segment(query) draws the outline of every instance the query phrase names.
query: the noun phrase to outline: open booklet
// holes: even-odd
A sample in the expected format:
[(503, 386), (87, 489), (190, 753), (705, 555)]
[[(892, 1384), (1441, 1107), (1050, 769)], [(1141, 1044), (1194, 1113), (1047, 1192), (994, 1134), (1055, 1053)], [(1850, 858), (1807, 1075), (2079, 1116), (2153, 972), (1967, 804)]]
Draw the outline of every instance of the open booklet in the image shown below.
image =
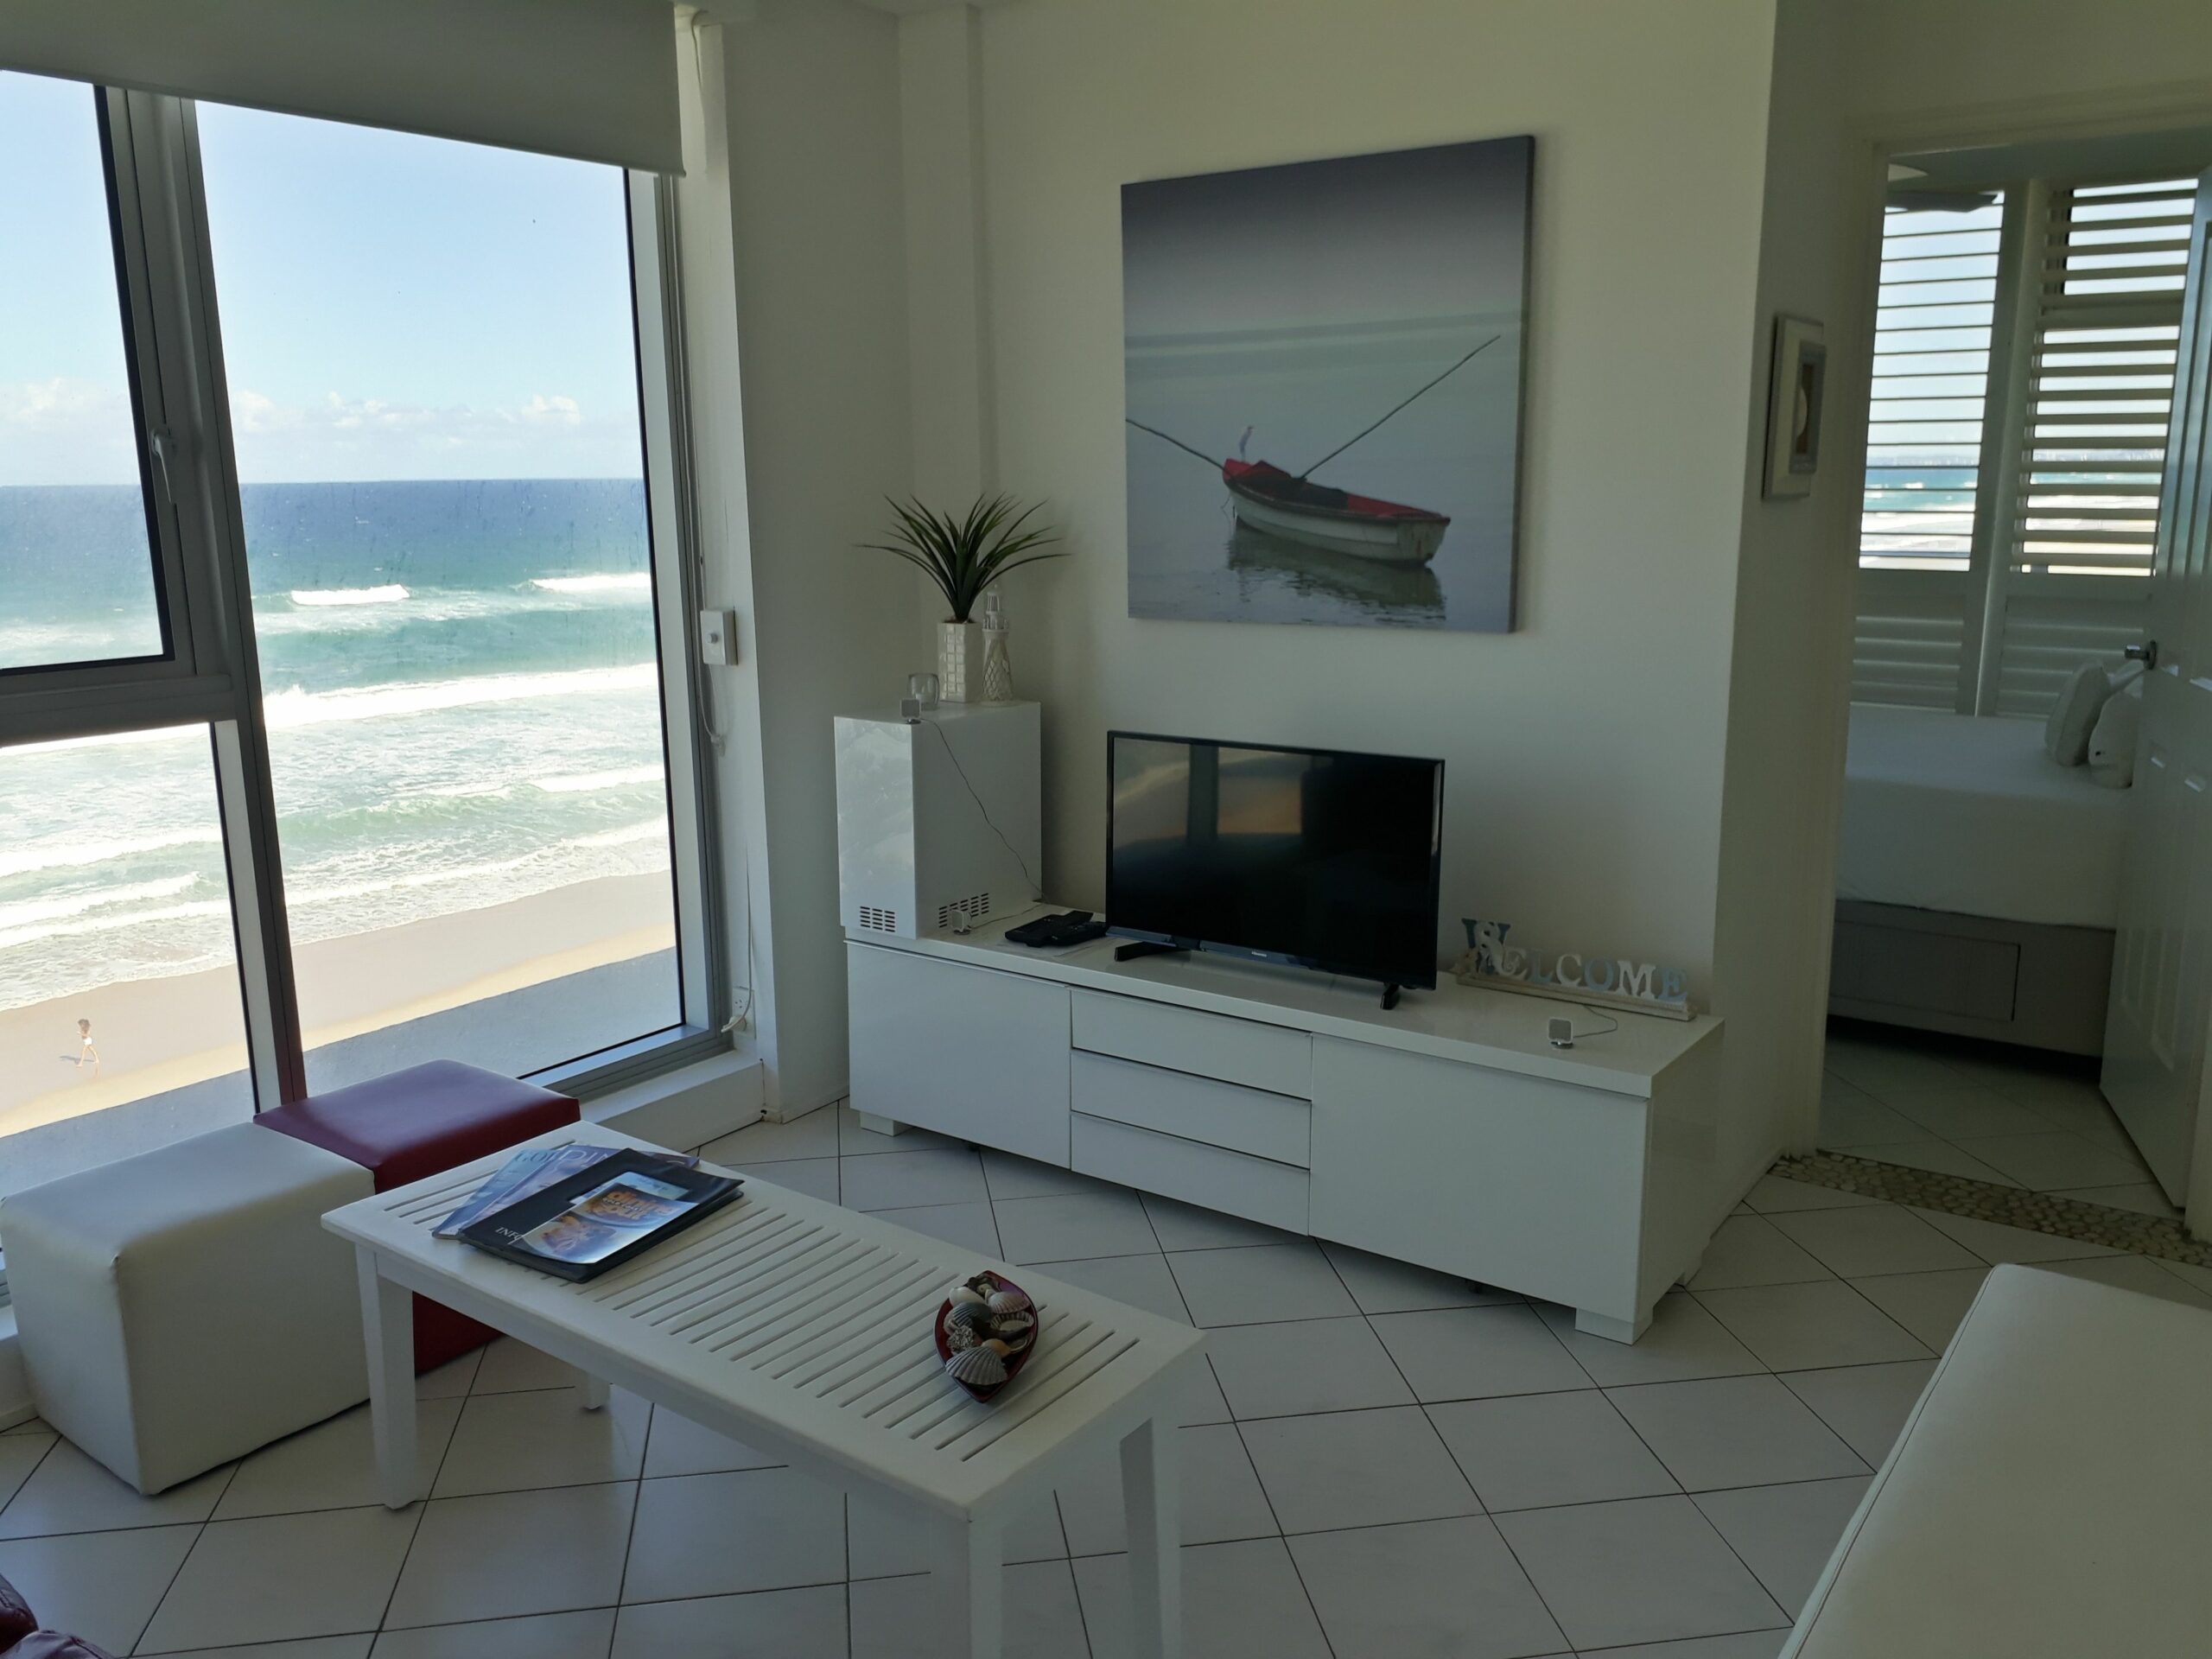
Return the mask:
[[(620, 1148), (605, 1146), (568, 1144), (523, 1148), (480, 1185), (475, 1193), (434, 1230), (436, 1237), (457, 1236), (466, 1226), (494, 1210), (518, 1201), (616, 1154)], [(653, 1154), (683, 1168), (696, 1167), (697, 1157), (666, 1151)]]
[(642, 1250), (702, 1219), (735, 1198), (741, 1184), (736, 1178), (702, 1173), (671, 1157), (631, 1148), (611, 1152), (579, 1170), (462, 1224), (458, 1236), (478, 1248), (566, 1279), (585, 1281), (628, 1261)]

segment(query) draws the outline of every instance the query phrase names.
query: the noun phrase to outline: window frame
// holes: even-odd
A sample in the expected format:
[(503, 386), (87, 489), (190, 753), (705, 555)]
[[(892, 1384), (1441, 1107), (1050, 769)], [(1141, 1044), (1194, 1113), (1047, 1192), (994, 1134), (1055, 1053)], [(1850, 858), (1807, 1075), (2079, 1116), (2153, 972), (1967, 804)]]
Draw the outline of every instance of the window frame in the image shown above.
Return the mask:
[[(0, 677), (0, 747), (192, 723), (210, 728), (256, 1109), (303, 1097), (308, 1084), (285, 901), (194, 104), (169, 95), (87, 87), (99, 99), (110, 213), (123, 274), (118, 308), (132, 378), (142, 477), (156, 537), (156, 585), (170, 634), (167, 657), (23, 668)], [(715, 856), (714, 744), (702, 741), (701, 667), (695, 642), (699, 544), (683, 377), (675, 193), (657, 175), (629, 170), (624, 179), (671, 858), (680, 1006), (671, 1024), (613, 1046), (555, 1062), (528, 1075), (534, 1082), (588, 1096), (628, 1085), (728, 1050), (728, 965)]]

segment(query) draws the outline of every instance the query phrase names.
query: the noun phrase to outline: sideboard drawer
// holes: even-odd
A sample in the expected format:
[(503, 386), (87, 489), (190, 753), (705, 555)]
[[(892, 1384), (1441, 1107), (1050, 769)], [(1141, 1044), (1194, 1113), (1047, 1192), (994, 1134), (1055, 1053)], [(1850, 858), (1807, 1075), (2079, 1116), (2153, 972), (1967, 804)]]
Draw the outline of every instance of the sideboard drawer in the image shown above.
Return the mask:
[(1309, 1177), (1305, 1169), (1077, 1113), (1071, 1115), (1071, 1166), (1078, 1172), (1300, 1234), (1307, 1230)]
[(1309, 1165), (1312, 1109), (1309, 1101), (1080, 1051), (1071, 1056), (1071, 1106), (1077, 1111), (1302, 1167)]
[(1287, 1096), (1310, 1097), (1312, 1036), (1306, 1032), (1116, 995), (1077, 990), (1072, 993), (1072, 1046)]

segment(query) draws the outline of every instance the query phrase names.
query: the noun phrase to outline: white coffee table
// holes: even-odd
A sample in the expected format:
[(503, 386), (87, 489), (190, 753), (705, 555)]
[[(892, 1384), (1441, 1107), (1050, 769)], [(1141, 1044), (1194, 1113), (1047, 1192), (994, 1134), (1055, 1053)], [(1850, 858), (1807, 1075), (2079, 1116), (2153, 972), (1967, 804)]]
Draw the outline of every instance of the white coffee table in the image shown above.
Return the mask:
[[(433, 1230), (511, 1151), (329, 1211), (323, 1224), (356, 1246), (369, 1357), (374, 1440), (385, 1503), (398, 1509), (426, 1496), (417, 1475), (410, 1292), (428, 1295), (569, 1363), (586, 1379), (583, 1405), (601, 1406), (612, 1382), (842, 1489), (918, 1515), (938, 1541), (938, 1578), (974, 1659), (1001, 1653), (1001, 1533), (1006, 1521), (1118, 1442), (1124, 1481), (1137, 1654), (1163, 1659), (1180, 1652), (1179, 1522), (1171, 1397), (1203, 1348), (1201, 1332), (1020, 1268), (985, 1261), (915, 1232), (749, 1177), (736, 1202), (664, 1245), (589, 1283), (574, 1284), (433, 1236)], [(947, 1288), (985, 1266), (1008, 1274), (1039, 1303), (1039, 1349), (1020, 1376), (988, 1404), (977, 1404), (941, 1372), (930, 1322)], [(523, 1144), (650, 1144), (581, 1124)]]

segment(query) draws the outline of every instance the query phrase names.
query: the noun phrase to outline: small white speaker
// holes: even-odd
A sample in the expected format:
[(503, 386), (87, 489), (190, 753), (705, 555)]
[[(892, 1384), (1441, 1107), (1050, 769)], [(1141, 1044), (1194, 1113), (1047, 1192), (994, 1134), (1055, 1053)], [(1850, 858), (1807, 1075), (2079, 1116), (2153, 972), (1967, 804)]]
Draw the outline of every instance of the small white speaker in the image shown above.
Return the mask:
[(1574, 1045), (1574, 1034), (1571, 1019), (1554, 1017), (1548, 1020), (1548, 1037), (1551, 1046), (1561, 1049), (1572, 1048)]

